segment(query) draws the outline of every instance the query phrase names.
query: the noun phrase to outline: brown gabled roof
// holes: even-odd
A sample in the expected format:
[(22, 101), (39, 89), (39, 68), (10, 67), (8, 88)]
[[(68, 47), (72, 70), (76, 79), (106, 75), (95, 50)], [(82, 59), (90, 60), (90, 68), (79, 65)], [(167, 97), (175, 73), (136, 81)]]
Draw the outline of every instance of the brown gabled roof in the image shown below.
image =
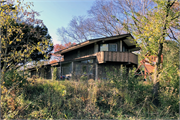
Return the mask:
[[(104, 40), (102, 41), (114, 40), (123, 38), (127, 37), (131, 37), (129, 38), (134, 39), (132, 35), (130, 34), (124, 34), (115, 36), (101, 38), (95, 39), (93, 39), (80, 43), (68, 48), (55, 52), (54, 54), (63, 54), (70, 51), (83, 47), (88, 45)], [(130, 39), (128, 39), (124, 41), (128, 43), (130, 44), (130, 43), (134, 45), (135, 45), (135, 43), (131, 43)]]

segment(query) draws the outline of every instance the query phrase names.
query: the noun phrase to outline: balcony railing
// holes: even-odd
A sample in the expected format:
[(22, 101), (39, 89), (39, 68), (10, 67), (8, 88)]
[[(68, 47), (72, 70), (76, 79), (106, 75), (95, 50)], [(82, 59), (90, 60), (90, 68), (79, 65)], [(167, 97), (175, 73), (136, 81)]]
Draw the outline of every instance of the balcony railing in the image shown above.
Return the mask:
[(128, 52), (114, 52), (106, 51), (103, 51), (99, 52), (96, 54), (98, 62), (101, 63), (106, 63), (107, 61), (110, 62), (126, 62), (132, 64), (138, 64), (138, 56), (132, 53)]

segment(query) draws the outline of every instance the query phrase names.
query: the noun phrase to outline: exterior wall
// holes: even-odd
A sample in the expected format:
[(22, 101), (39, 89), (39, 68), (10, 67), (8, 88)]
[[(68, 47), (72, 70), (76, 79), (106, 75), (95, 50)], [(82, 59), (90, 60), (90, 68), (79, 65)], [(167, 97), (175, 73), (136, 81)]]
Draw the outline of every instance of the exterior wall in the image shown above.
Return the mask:
[(98, 51), (98, 44), (96, 42), (94, 45), (94, 53), (97, 53)]
[(79, 49), (80, 53), (80, 57), (92, 54), (94, 54), (94, 44), (93, 44), (86, 46)]
[(76, 58), (88, 55), (93, 54), (94, 54), (94, 44), (92, 44), (87, 46), (71, 51), (62, 55), (64, 55), (64, 61), (71, 60), (72, 60)]
[(73, 51), (63, 54), (64, 56), (64, 61), (71, 60), (75, 58), (77, 58), (77, 56), (78, 50), (73, 50)]

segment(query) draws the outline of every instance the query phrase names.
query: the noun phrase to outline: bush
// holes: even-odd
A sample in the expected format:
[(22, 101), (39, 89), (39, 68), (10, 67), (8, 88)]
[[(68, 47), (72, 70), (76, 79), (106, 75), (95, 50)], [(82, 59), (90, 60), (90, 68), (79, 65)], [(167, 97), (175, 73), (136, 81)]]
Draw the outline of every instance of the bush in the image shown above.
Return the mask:
[(22, 93), (24, 87), (28, 81), (26, 80), (27, 76), (25, 73), (24, 77), (17, 72), (17, 71), (12, 69), (12, 70), (7, 71), (5, 74), (5, 79), (3, 83), (2, 85), (1, 83), (1, 110), (2, 114), (1, 118), (10, 119), (15, 118), (22, 106), (22, 104), (25, 104), (22, 98), (21, 92)]
[(85, 75), (83, 75), (80, 77), (80, 81), (87, 81), (88, 79), (89, 78)]
[[(167, 91), (167, 87), (164, 86), (159, 88), (159, 95), (160, 105), (157, 107), (152, 103), (153, 99), (152, 90), (153, 86), (152, 82), (147, 83), (149, 84), (144, 84), (142, 80), (144, 79), (141, 77), (135, 78), (134, 75), (134, 70), (130, 70), (130, 71), (127, 77), (126, 68), (121, 67), (123, 68), (119, 70), (114, 69), (114, 71), (107, 71), (108, 75), (108, 78), (110, 82), (109, 85), (111, 84), (114, 88), (117, 88), (119, 92), (116, 93), (116, 96), (119, 96), (119, 100), (122, 101), (117, 104), (117, 102), (112, 102), (118, 105), (113, 106), (114, 112), (112, 112), (118, 115), (119, 114), (121, 115), (117, 117), (120, 118), (125, 115), (129, 118), (133, 118), (132, 117), (144, 119), (147, 118), (151, 119), (160, 118), (166, 118), (164, 119), (170, 118), (177, 119), (177, 115), (179, 110), (178, 105), (178, 89), (174, 89), (173, 87), (169, 87)], [(118, 106), (123, 106), (123, 110), (121, 107)]]
[(170, 119), (178, 119), (178, 90), (171, 87), (160, 86), (159, 93), (160, 106), (157, 107), (153, 105), (152, 100), (152, 83), (146, 84), (139, 80), (144, 80), (141, 78), (134, 78), (134, 70), (130, 71), (129, 75), (127, 77), (126, 68), (121, 69), (121, 70), (108, 71), (108, 81), (102, 81), (100, 80), (96, 81), (92, 80), (86, 81), (59, 81), (37, 80), (33, 82), (30, 82), (21, 87), (17, 86), (9, 93), (7, 87), (1, 86), (2, 90), (1, 97), (1, 101), (2, 119), (22, 119), (26, 118), (33, 119), (138, 119), (155, 119), (159, 118)]
[(57, 80), (57, 67), (55, 67), (53, 71), (53, 80)]
[(18, 73), (17, 71), (12, 69), (13, 70), (9, 70), (9, 71), (5, 73), (5, 77), (4, 84), (3, 85), (8, 88), (10, 88), (14, 85), (19, 85), (20, 88), (23, 84), (27, 83), (27, 79), (26, 81), (27, 76), (25, 73), (24, 77), (25, 75), (24, 79), (23, 76)]

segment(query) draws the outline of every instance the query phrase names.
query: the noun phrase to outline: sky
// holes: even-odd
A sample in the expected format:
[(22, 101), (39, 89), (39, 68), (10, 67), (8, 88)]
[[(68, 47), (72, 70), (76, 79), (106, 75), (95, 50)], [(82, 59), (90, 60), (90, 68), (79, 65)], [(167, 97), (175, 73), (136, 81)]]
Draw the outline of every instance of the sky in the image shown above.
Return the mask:
[(61, 42), (59, 38), (58, 39), (57, 30), (59, 28), (64, 27), (66, 28), (74, 16), (82, 16), (87, 15), (87, 11), (90, 10), (91, 7), (95, 1), (96, 0), (24, 0), (24, 2), (33, 2), (34, 6), (31, 7), (32, 9), (40, 13), (39, 19), (43, 20), (44, 23), (48, 29), (50, 35), (51, 35), (53, 42), (54, 46), (56, 44), (61, 44)]

